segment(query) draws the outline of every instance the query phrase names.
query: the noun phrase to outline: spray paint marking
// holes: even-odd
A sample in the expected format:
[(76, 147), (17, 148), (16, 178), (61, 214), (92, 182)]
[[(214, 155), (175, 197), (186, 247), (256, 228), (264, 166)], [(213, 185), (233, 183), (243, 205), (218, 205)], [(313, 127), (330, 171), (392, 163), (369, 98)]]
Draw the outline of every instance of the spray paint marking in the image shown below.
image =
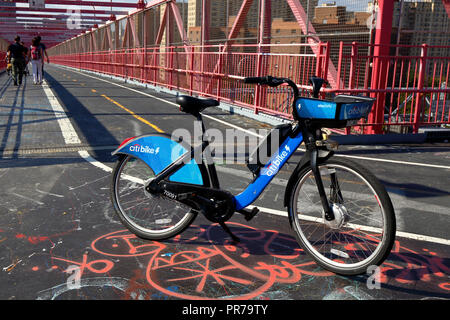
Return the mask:
[[(87, 254), (83, 254), (81, 259), (53, 257), (51, 261), (65, 264), (62, 270), (71, 265), (79, 266), (82, 275), (87, 271), (100, 275), (107, 275), (115, 269), (119, 260), (142, 257), (148, 264), (140, 266), (146, 271), (133, 276), (135, 290), (128, 290), (126, 296), (130, 299), (147, 299), (156, 298), (154, 290), (158, 292), (157, 297), (165, 299), (169, 297), (184, 299), (261, 299), (272, 290), (275, 285), (284, 287), (306, 285), (313, 279), (333, 279), (336, 275), (321, 268), (298, 246), (294, 238), (280, 233), (274, 230), (261, 230), (237, 223), (227, 223), (242, 240), (237, 245), (223, 239), (224, 233), (216, 223), (206, 228), (191, 226), (187, 235), (179, 235), (168, 242), (144, 241), (125, 230), (116, 231), (99, 237), (91, 243), (91, 249), (104, 258), (95, 257), (89, 260)], [(450, 272), (449, 258), (443, 258), (437, 252), (424, 248), (413, 250), (402, 245), (397, 240), (387, 261), (380, 266), (379, 277), (381, 288), (385, 285), (400, 287), (405, 290), (419, 290), (418, 286), (434, 287), (437, 293), (444, 294), (450, 292), (450, 285), (447, 276)], [(371, 234), (361, 237), (361, 243), (354, 245), (362, 249), (367, 240), (375, 239)]]

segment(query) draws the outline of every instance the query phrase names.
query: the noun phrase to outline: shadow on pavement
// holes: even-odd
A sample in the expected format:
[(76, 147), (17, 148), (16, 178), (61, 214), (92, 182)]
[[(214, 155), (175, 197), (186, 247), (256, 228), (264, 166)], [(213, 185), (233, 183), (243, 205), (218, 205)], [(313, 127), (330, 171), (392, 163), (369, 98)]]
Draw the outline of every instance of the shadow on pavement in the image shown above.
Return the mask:
[[(62, 103), (67, 111), (67, 116), (71, 118), (76, 125), (76, 127), (79, 131), (78, 133), (83, 135), (79, 138), (83, 141), (83, 138), (89, 146), (110, 145), (119, 145), (120, 143), (90, 111), (73, 95), (59, 82), (48, 73), (46, 73), (45, 77), (52, 90)], [(103, 161), (112, 161), (112, 156), (107, 157), (108, 153), (94, 150), (90, 153), (95, 159)]]

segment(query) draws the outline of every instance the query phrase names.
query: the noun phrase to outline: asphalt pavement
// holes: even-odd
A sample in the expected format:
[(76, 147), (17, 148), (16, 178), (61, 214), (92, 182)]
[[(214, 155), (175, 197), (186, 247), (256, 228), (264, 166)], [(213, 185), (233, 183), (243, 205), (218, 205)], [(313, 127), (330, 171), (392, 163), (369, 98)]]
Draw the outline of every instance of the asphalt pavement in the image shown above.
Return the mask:
[[(176, 96), (120, 81), (49, 64), (46, 68), (44, 85), (33, 85), (29, 76), (21, 87), (14, 87), (6, 74), (0, 75), (0, 176), (3, 182), (0, 186), (0, 299), (83, 299), (87, 300), (128, 299), (170, 300), (176, 299), (315, 300), (353, 300), (450, 299), (450, 185), (450, 145), (443, 143), (412, 145), (375, 145), (341, 146), (336, 154), (341, 158), (348, 157), (370, 169), (384, 184), (394, 204), (397, 222), (397, 238), (391, 254), (382, 266), (378, 286), (371, 286), (372, 274), (350, 277), (337, 276), (319, 267), (300, 249), (290, 228), (283, 203), (285, 184), (302, 153), (300, 149), (267, 188), (255, 204), (263, 211), (248, 223), (241, 215), (235, 215), (227, 225), (244, 240), (236, 247), (220, 227), (199, 216), (182, 235), (167, 241), (156, 242), (139, 239), (125, 229), (116, 216), (109, 197), (111, 172), (117, 158), (110, 153), (126, 138), (153, 132), (171, 133), (180, 128), (193, 133), (193, 117), (180, 112), (174, 104)], [(224, 132), (228, 129), (249, 130), (272, 128), (268, 124), (210, 107), (205, 113), (205, 126)], [(217, 168), (222, 187), (234, 193), (240, 192), (253, 177), (243, 164), (219, 162)], [(81, 282), (71, 286), (74, 270), (78, 270)]]

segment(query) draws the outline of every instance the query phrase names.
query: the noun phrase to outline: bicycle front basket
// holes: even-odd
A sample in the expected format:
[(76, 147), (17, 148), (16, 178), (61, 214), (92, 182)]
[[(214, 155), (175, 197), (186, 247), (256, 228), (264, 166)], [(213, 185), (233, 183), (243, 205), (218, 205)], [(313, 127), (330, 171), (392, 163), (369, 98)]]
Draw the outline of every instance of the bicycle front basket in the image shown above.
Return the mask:
[(297, 114), (300, 119), (309, 119), (314, 124), (330, 128), (342, 128), (351, 125), (356, 124), (358, 120), (368, 116), (376, 99), (362, 96), (339, 95), (335, 97), (334, 101), (301, 97), (297, 99), (295, 105)]

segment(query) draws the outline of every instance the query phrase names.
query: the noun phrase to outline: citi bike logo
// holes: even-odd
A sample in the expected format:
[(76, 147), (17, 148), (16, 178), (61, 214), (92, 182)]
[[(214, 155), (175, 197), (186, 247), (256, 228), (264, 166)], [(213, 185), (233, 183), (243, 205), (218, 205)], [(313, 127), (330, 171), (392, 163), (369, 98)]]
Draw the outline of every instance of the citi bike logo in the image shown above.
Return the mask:
[(281, 166), (282, 162), (288, 155), (290, 151), (290, 150), (289, 146), (286, 145), (284, 150), (279, 154), (275, 158), (267, 169), (265, 173), (269, 177), (277, 173), (280, 166)]
[(371, 106), (365, 106), (357, 107), (359, 106), (355, 106), (348, 110), (347, 111), (347, 115), (352, 116), (358, 116), (364, 114), (365, 114), (369, 111), (370, 107)]
[(131, 145), (129, 149), (132, 152), (137, 152), (149, 154), (155, 154), (155, 155), (159, 153), (160, 147), (155, 148), (151, 148), (147, 146), (142, 146), (138, 144), (134, 144), (136, 145)]

